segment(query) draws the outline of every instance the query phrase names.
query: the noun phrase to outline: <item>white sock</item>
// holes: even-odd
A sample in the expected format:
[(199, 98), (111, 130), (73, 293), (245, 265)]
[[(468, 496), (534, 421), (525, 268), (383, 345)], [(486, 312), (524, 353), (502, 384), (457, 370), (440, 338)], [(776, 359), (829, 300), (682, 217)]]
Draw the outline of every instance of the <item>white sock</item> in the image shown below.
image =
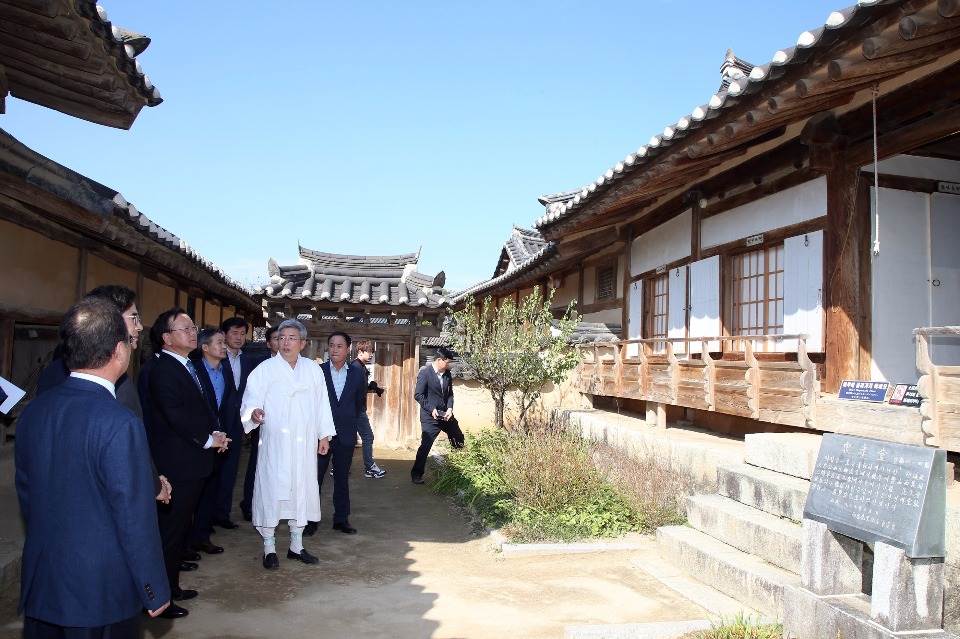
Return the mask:
[(290, 549), (293, 553), (298, 554), (303, 550), (302, 534), (304, 527), (296, 525), (296, 520), (292, 519), (288, 522), (290, 529)]
[(276, 552), (275, 527), (262, 527), (258, 526), (257, 529), (264, 541), (264, 556), (271, 554)]

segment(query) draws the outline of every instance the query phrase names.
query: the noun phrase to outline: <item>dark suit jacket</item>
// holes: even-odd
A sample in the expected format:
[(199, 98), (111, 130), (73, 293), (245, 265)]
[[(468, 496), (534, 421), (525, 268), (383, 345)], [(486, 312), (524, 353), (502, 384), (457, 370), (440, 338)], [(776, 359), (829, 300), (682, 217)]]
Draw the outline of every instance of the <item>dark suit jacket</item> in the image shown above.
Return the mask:
[(210, 434), (219, 429), (217, 420), (186, 367), (169, 354), (162, 352), (149, 373), (148, 385), (150, 400), (150, 447), (158, 472), (171, 480), (187, 480), (202, 479), (210, 475), (213, 470), (217, 452), (214, 448), (204, 449)]
[(415, 386), (414, 396), (420, 407), (420, 423), (437, 421), (432, 416), (433, 409), (437, 409), (438, 414), (445, 413), (447, 409), (453, 409), (454, 402), (452, 376), (449, 370), (443, 371), (444, 387), (442, 392), (438, 376), (432, 365), (428, 364), (419, 370)]
[(141, 421), (98, 384), (72, 377), (34, 399), (19, 418), (16, 448), (16, 488), (27, 531), (22, 558), (20, 610), (34, 618), (64, 626), (103, 626), (135, 616), (143, 606), (154, 610), (171, 598), (162, 556), (146, 436)]
[(212, 382), (205, 366), (202, 361), (193, 361), (204, 390), (205, 397), (211, 410), (217, 412), (220, 428), (239, 446), (240, 442), (239, 437), (243, 437), (243, 431), (239, 413), (240, 397), (236, 389), (231, 369), (225, 359), (221, 364), (225, 385), (224, 393), (219, 408), (216, 404), (216, 397)]
[[(239, 386), (235, 387), (240, 398), (242, 398), (244, 393), (248, 377), (254, 368), (262, 361), (243, 353), (241, 348), (240, 361), (241, 372)], [(229, 356), (224, 359), (224, 362), (233, 374)]]
[[(36, 394), (38, 395), (58, 386), (69, 377), (69, 372), (61, 356), (54, 359), (49, 364), (41, 373), (37, 380)], [(143, 412), (138, 394), (130, 377), (125, 372), (117, 381), (115, 388), (117, 400), (135, 414), (138, 418), (143, 419)]]
[(338, 438), (341, 443), (353, 447), (357, 438), (357, 418), (366, 412), (366, 380), (364, 375), (354, 367), (347, 364), (347, 378), (339, 401), (333, 385), (330, 369), (331, 365), (329, 360), (320, 365), (325, 379), (333, 417)]

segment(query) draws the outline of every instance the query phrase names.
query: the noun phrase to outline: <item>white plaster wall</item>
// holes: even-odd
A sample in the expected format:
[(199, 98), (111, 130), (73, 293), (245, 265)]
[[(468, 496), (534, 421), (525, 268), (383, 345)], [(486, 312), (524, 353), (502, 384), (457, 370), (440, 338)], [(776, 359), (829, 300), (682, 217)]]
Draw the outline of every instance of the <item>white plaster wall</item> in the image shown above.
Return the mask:
[(582, 305), (594, 304), (596, 295), (595, 293), (596, 283), (596, 268), (593, 266), (589, 266), (582, 269), (583, 285), (583, 296)]
[(593, 323), (611, 323), (622, 324), (622, 310), (619, 308), (615, 308), (597, 312), (585, 314), (583, 316), (582, 321)]
[(827, 209), (826, 179), (822, 177), (785, 190), (704, 220), (701, 229), (701, 245), (706, 248), (738, 240), (757, 234), (795, 224), (826, 215)]
[(640, 274), (671, 262), (690, 256), (691, 242), (692, 212), (688, 210), (633, 240), (631, 248), (631, 274)]
[[(570, 275), (563, 278), (563, 283), (561, 287), (555, 291), (554, 297), (552, 303), (552, 308), (561, 308), (565, 307), (573, 300), (577, 298), (579, 286), (579, 275)], [(577, 300), (578, 307), (582, 304), (582, 300)]]
[[(901, 155), (878, 162), (878, 169), (880, 174), (888, 174), (926, 179), (960, 182), (960, 162), (943, 159), (909, 156)], [(873, 164), (862, 167), (862, 171), (873, 173)]]

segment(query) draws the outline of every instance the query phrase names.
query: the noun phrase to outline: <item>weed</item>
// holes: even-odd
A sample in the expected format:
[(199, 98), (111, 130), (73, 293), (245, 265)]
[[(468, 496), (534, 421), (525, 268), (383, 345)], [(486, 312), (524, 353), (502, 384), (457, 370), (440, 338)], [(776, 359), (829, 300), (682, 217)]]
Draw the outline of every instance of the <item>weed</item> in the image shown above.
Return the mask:
[(731, 618), (721, 616), (720, 620), (716, 622), (711, 621), (711, 626), (710, 630), (695, 631), (687, 634), (681, 639), (783, 639), (783, 626), (779, 623), (764, 624), (760, 619), (741, 612)]
[(663, 524), (681, 522), (678, 498), (685, 493), (685, 485), (678, 475), (662, 467), (654, 458), (635, 460), (613, 448), (582, 439), (576, 432), (547, 425), (540, 425), (529, 429), (485, 431), (469, 437), (463, 450), (452, 452), (438, 469), (438, 477), (431, 487), (437, 492), (456, 495), (475, 508), (486, 525), (499, 528), (514, 541), (569, 541), (591, 537), (613, 536), (632, 531), (647, 531)]

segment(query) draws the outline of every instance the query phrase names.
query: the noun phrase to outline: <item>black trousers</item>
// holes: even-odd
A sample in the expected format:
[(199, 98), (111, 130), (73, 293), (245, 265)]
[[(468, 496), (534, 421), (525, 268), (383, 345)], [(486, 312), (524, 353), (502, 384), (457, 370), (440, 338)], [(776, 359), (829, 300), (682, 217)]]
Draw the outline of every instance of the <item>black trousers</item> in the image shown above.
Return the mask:
[(243, 484), (243, 496), (239, 505), (242, 514), (252, 512), (252, 503), (257, 463), (258, 455), (260, 433), (258, 428), (251, 433), (250, 446), (250, 451)]
[[(215, 519), (230, 520), (233, 502), (233, 494), (238, 474), (243, 433), (242, 428), (238, 433), (230, 434), (232, 441), (228, 449), (222, 456), (220, 472), (216, 486), (216, 496)], [(252, 499), (252, 486), (251, 488), (251, 501)]]
[(166, 571), (171, 589), (179, 589), (179, 576), (182, 553), (198, 502), (206, 482), (206, 478), (191, 480), (169, 480), (173, 491), (169, 505), (158, 502), (158, 524)]
[(330, 451), (325, 455), (318, 455), (318, 484), (321, 489), (329, 464), (333, 462), (333, 476), (334, 482), (333, 497), (334, 511), (333, 524), (347, 522), (350, 514), (349, 479), (349, 474), (355, 448), (355, 442), (349, 442), (348, 446), (341, 443), (339, 437), (335, 436), (330, 439)]
[(434, 442), (441, 432), (447, 433), (451, 446), (455, 449), (462, 448), (464, 444), (464, 435), (455, 417), (453, 417), (448, 421), (441, 420), (426, 422), (421, 422), (422, 433), (421, 444), (417, 451), (414, 465), (411, 471), (412, 478), (418, 478), (424, 475), (427, 458)]
[(138, 612), (135, 616), (109, 625), (96, 627), (73, 627), (61, 626), (36, 619), (28, 616), (24, 617), (23, 634), (23, 639), (141, 639), (141, 616)]

